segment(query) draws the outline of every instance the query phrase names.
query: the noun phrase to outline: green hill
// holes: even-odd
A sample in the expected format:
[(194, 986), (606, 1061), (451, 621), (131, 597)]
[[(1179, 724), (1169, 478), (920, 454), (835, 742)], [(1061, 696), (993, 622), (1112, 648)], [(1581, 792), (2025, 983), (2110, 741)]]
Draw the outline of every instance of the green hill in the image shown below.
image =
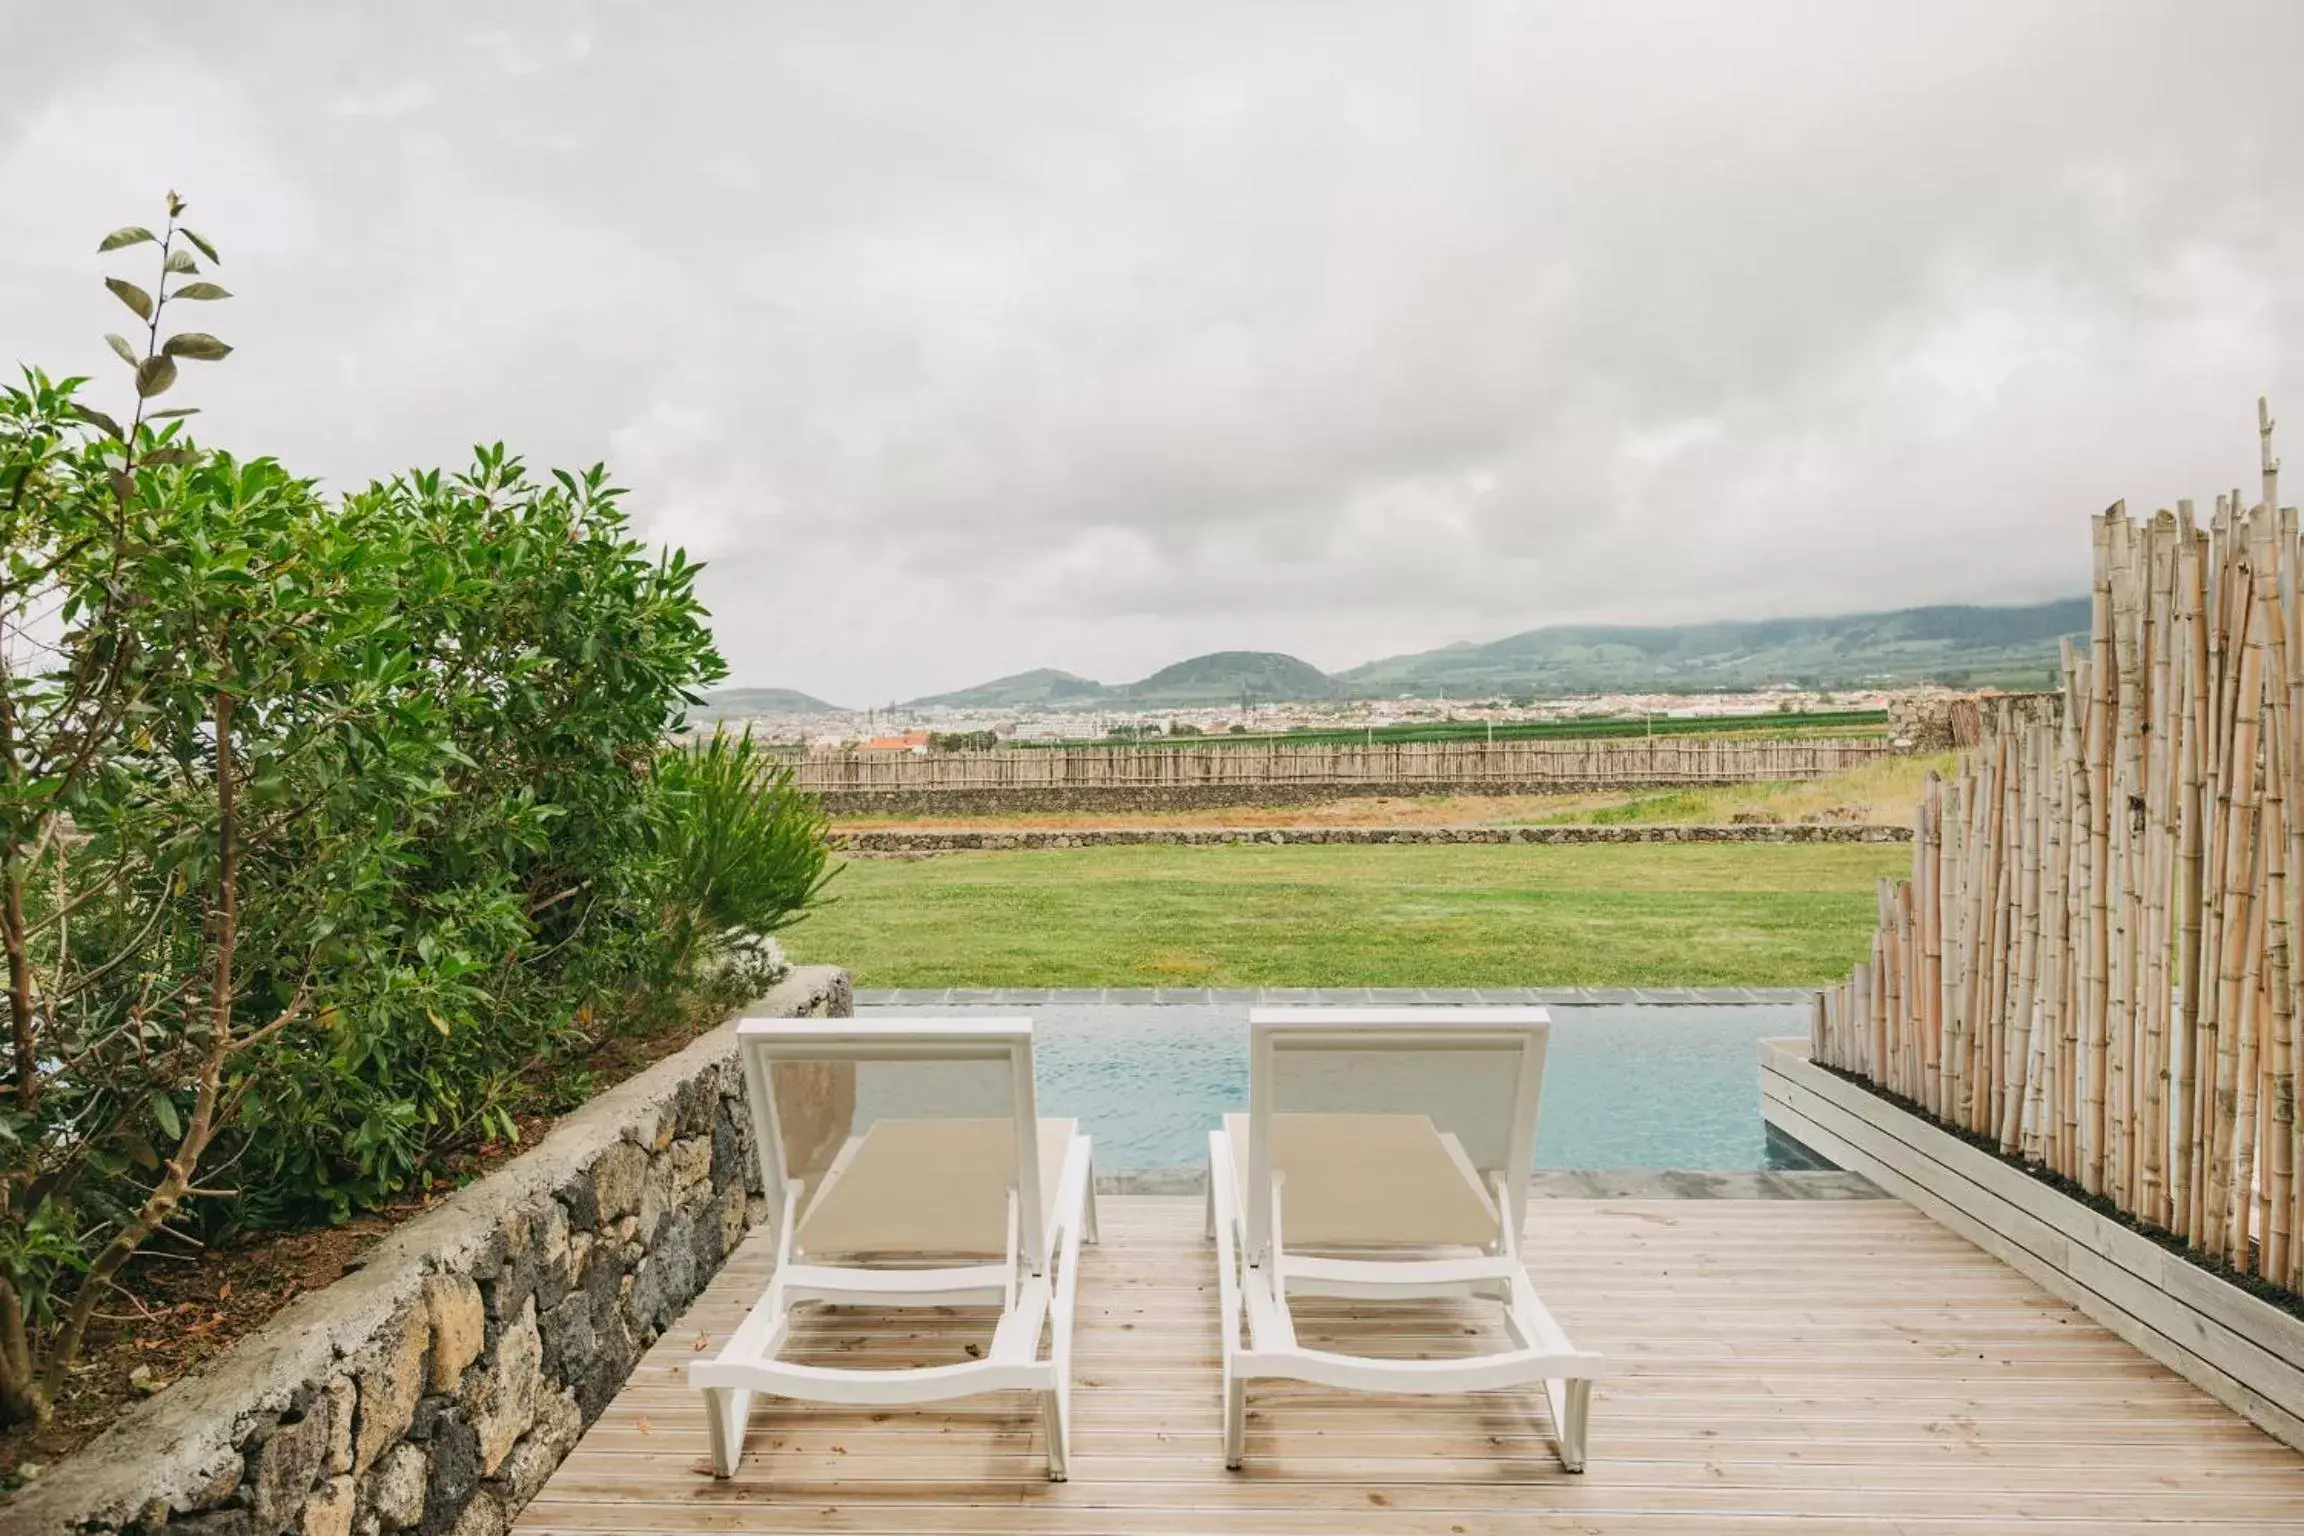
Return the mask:
[(1132, 684), (1109, 686), (1056, 669), (1036, 669), (959, 691), (913, 700), (911, 705), (977, 709), (1101, 705), (1120, 708), (1209, 707), (1233, 703), (1414, 696), (1558, 695), (1609, 692), (1741, 690), (1777, 683), (1833, 688), (1937, 682), (1959, 686), (2050, 687), (2060, 636), (2087, 631), (2090, 601), (2080, 598), (2021, 606), (1938, 606), (1849, 615), (1656, 626), (1559, 625), (1532, 630), (1480, 645), (1467, 643), (1373, 661), (1333, 676), (1282, 652), (1223, 651), (1183, 660)]
[(690, 711), (690, 722), (707, 722), (720, 719), (745, 718), (786, 714), (823, 714), (848, 712), (844, 708), (795, 690), (779, 688), (728, 688), (707, 692), (703, 704)]
[(1462, 645), (1375, 661), (1336, 675), (1336, 688), (1348, 696), (1527, 693), (1733, 689), (1787, 682), (1829, 687), (1918, 683), (2043, 687), (2051, 680), (2059, 636), (2086, 632), (2090, 605), (2084, 598), (2013, 607), (1941, 606), (1834, 617), (1724, 622), (1652, 627), (1565, 625), (1533, 630), (1481, 645)]
[(992, 709), (1028, 706), (1051, 707), (1091, 703), (1106, 698), (1110, 691), (1095, 681), (1052, 668), (1040, 668), (999, 678), (970, 688), (911, 700), (906, 707), (946, 707), (962, 709)]
[(1334, 690), (1330, 677), (1309, 664), (1283, 653), (1230, 651), (1198, 656), (1166, 667), (1139, 682), (1114, 691), (1113, 701), (1135, 706), (1202, 707), (1249, 701), (1298, 701), (1332, 697)]
[(1100, 705), (1131, 708), (1212, 706), (1238, 702), (1244, 694), (1253, 701), (1298, 700), (1330, 697), (1331, 689), (1326, 675), (1294, 657), (1267, 652), (1218, 652), (1173, 664), (1132, 685), (1109, 686), (1060, 670), (1043, 668), (1003, 677), (968, 689), (911, 700), (907, 706), (982, 709)]

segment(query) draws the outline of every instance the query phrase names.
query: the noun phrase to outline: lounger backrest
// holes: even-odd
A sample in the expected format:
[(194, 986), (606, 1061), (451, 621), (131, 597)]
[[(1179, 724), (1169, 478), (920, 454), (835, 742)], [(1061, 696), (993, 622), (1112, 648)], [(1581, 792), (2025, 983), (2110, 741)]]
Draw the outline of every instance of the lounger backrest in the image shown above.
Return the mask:
[[(915, 1117), (1013, 1117), (1020, 1256), (1034, 1274), (1044, 1271), (1045, 1239), (1031, 1025), (1025, 1019), (850, 1018), (842, 1019), (746, 1019), (736, 1030), (770, 1222), (782, 1219), (784, 1189), (796, 1178), (812, 1187), (863, 1119)], [(878, 1088), (859, 1072), (888, 1067)]]
[(1251, 1260), (1260, 1262), (1270, 1248), (1270, 1126), (1273, 1115), (1299, 1113), (1415, 1113), (1431, 1115), (1437, 1128), (1456, 1136), (1485, 1184), (1501, 1175), (1515, 1231), (1524, 1224), (1550, 1018), (1542, 1007), (1255, 1008), (1250, 1012), (1250, 1110), (1246, 1213)]

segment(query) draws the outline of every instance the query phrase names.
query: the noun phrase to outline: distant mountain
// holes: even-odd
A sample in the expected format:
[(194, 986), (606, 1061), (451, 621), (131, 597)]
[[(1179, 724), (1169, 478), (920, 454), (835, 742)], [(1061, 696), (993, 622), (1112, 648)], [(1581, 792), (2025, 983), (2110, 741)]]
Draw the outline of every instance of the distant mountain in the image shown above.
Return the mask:
[(908, 701), (907, 707), (986, 709), (1099, 705), (1128, 708), (1213, 706), (1238, 702), (1244, 694), (1256, 702), (1328, 698), (1331, 692), (1327, 675), (1297, 658), (1278, 653), (1234, 651), (1208, 654), (1174, 664), (1136, 683), (1110, 686), (1064, 671), (1043, 668), (1003, 677), (974, 687)]
[(1243, 697), (1255, 702), (1316, 700), (1334, 696), (1333, 680), (1312, 665), (1284, 653), (1229, 651), (1208, 654), (1173, 664), (1136, 683), (1114, 691), (1112, 699), (1132, 706), (1206, 707), (1240, 702)]
[(1939, 606), (1831, 617), (1717, 622), (1672, 626), (1561, 625), (1536, 629), (1484, 644), (1457, 643), (1439, 649), (1378, 660), (1332, 675), (1284, 653), (1225, 651), (1180, 661), (1136, 683), (1110, 686), (1055, 669), (1036, 669), (959, 691), (913, 700), (911, 705), (975, 709), (1100, 705), (1120, 708), (1213, 707), (1248, 699), (1254, 702), (1448, 695), (1462, 698), (1611, 692), (1736, 690), (1785, 683), (1830, 688), (1939, 682), (1957, 685), (2035, 688), (2051, 686), (2059, 636), (2085, 634), (2091, 613), (2088, 598), (2019, 606)]
[(970, 688), (911, 700), (906, 707), (947, 707), (959, 709), (993, 709), (1029, 706), (1052, 707), (1091, 703), (1106, 697), (1110, 691), (1098, 682), (1055, 669), (1041, 668), (999, 678)]
[(790, 714), (827, 714), (849, 712), (840, 707), (795, 690), (776, 688), (730, 688), (707, 692), (704, 703), (690, 711), (691, 722)]
[(1482, 645), (1462, 645), (1375, 661), (1336, 675), (1335, 686), (1348, 696), (1527, 693), (1732, 689), (1783, 682), (1832, 687), (1923, 682), (2036, 687), (2048, 685), (2060, 636), (2087, 631), (2090, 601), (2080, 598), (2017, 607), (1941, 606), (1821, 618), (1721, 622), (1659, 627), (1572, 625), (1536, 629)]

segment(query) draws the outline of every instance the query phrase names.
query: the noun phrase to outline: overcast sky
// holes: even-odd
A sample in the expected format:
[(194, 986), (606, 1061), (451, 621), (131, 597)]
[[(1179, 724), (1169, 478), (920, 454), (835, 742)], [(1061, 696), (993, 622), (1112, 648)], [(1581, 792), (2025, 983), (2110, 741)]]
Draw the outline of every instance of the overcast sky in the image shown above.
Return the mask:
[(239, 355), (183, 385), (206, 439), (348, 485), (501, 437), (541, 463), (611, 463), (644, 530), (711, 562), (703, 586), (736, 681), (878, 703), (1047, 664), (1118, 682), (1207, 649), (1285, 649), (1324, 667), (1570, 620), (1653, 622), (2067, 595), (2085, 585), (2086, 516), (2121, 495), (2146, 508), (2249, 478), (2257, 393), (2295, 414), (2289, 456), (2304, 465), (2304, 4), (1895, 4), (1041, 3), (57, 4), (0, 0), (0, 357), (104, 376), (116, 310), (93, 242), (182, 188), (240, 298), (210, 313)]

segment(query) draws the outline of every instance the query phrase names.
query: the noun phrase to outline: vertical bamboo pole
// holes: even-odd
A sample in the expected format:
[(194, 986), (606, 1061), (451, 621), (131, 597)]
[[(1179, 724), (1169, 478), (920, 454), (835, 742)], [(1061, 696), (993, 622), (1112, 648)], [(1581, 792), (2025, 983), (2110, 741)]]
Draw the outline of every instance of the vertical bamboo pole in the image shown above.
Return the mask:
[[(2234, 630), (2242, 643), (2236, 683), (2232, 690), (2232, 723), (2219, 799), (2226, 826), (2218, 1020), (2236, 1023), (2255, 978), (2251, 948), (2259, 854), (2256, 797), (2262, 650), (2259, 631), (2252, 621), (2255, 589), (2244, 537), (2233, 537)], [(2239, 1091), (2240, 1045), (2236, 1029), (2220, 1027), (2217, 1033), (2209, 1151), (2209, 1242), (2212, 1252), (2230, 1253), (2225, 1243), (2233, 1201), (2232, 1150)]]
[(2142, 1154), (2135, 1210), (2144, 1220), (2167, 1225), (2167, 1109), (2170, 1080), (2168, 1056), (2171, 1009), (2169, 963), (2172, 946), (2170, 887), (2174, 869), (2173, 833), (2174, 759), (2181, 719), (2172, 708), (2174, 670), (2172, 652), (2176, 523), (2164, 509), (2154, 519), (2150, 546), (2144, 672), (2150, 679), (2149, 701), (2144, 716), (2145, 811), (2147, 822), (2145, 857), (2146, 898), (2143, 934), (2142, 1045), (2143, 1096), (2140, 1131)]
[(1922, 1012), (1912, 1065), (1912, 1098), (1934, 1115), (1943, 1115), (1942, 1096), (1935, 1091), (1935, 1070), (1945, 1034), (1945, 781), (1929, 768), (1922, 803), (1924, 868), (1929, 882), (1919, 894), (1919, 951), (1923, 958), (1918, 990), (1922, 990)]
[(2205, 667), (2202, 680), (2202, 781), (2200, 795), (2202, 858), (2198, 971), (2186, 980), (2198, 993), (2191, 1057), (2193, 1112), (2193, 1175), (2184, 1235), (2193, 1245), (2204, 1245), (2217, 1215), (2210, 1196), (2212, 1146), (2216, 1133), (2215, 1083), (2222, 1028), (2222, 954), (2227, 902), (2225, 872), (2230, 855), (2230, 812), (2227, 767), (2231, 754), (2232, 711), (2237, 669), (2232, 663), (2230, 644), (2235, 578), (2229, 564), (2229, 502), (2220, 496), (2206, 536)]
[(2114, 908), (2110, 898), (2111, 768), (2111, 720), (2114, 680), (2110, 529), (2114, 518), (2124, 512), (2116, 503), (2094, 525), (2095, 588), (2092, 609), (2089, 704), (2084, 739), (2089, 790), (2089, 879), (2083, 1043), (2086, 1052), (2082, 1136), (2084, 1152), (2081, 1184), (2091, 1194), (2103, 1190), (2106, 1158), (2105, 1089), (2108, 1051), (2110, 931)]
[(2293, 847), (2288, 824), (2298, 809), (2292, 794), (2298, 754), (2294, 657), (2289, 642), (2297, 601), (2293, 535), (2279, 501), (2279, 462), (2272, 449), (2273, 423), (2265, 398), (2258, 401), (2262, 506), (2256, 544), (2257, 568), (2264, 574), (2275, 601), (2259, 609), (2270, 720), (2264, 779), (2266, 955), (2267, 1011), (2263, 1048), (2264, 1217), (2259, 1272), (2287, 1284), (2292, 1270), (2296, 1150), (2293, 932), (2289, 885)]
[(2069, 814), (2065, 793), (2066, 772), (2056, 733), (2044, 726), (2039, 730), (2044, 799), (2041, 908), (2042, 950), (2039, 961), (2039, 999), (2034, 1048), (2038, 1058), (2037, 1075), (2028, 1088), (2029, 1155), (2053, 1164), (2057, 1139), (2056, 1102), (2052, 1095), (2056, 1054), (2068, 991), (2066, 984), (2069, 962), (2067, 953), (2069, 860), (2066, 837)]
[(2021, 739), (2019, 822), (2023, 830), (2015, 966), (2015, 993), (2009, 1007), (1998, 1134), (2001, 1150), (2012, 1155), (2020, 1151), (2025, 1094), (2030, 1075), (2032, 1016), (2038, 994), (2037, 973), (2041, 955), (2042, 897), (2046, 820), (2044, 730), (2028, 726)]
[(2106, 1188), (2123, 1206), (2133, 1200), (2137, 1156), (2134, 1119), (2138, 1098), (2135, 1077), (2137, 981), (2141, 915), (2139, 870), (2142, 801), (2139, 765), (2141, 688), (2138, 557), (2135, 525), (2122, 510), (2108, 524), (2112, 576), (2114, 677), (2110, 779), (2111, 868), (2106, 882), (2111, 931), (2107, 977)]

